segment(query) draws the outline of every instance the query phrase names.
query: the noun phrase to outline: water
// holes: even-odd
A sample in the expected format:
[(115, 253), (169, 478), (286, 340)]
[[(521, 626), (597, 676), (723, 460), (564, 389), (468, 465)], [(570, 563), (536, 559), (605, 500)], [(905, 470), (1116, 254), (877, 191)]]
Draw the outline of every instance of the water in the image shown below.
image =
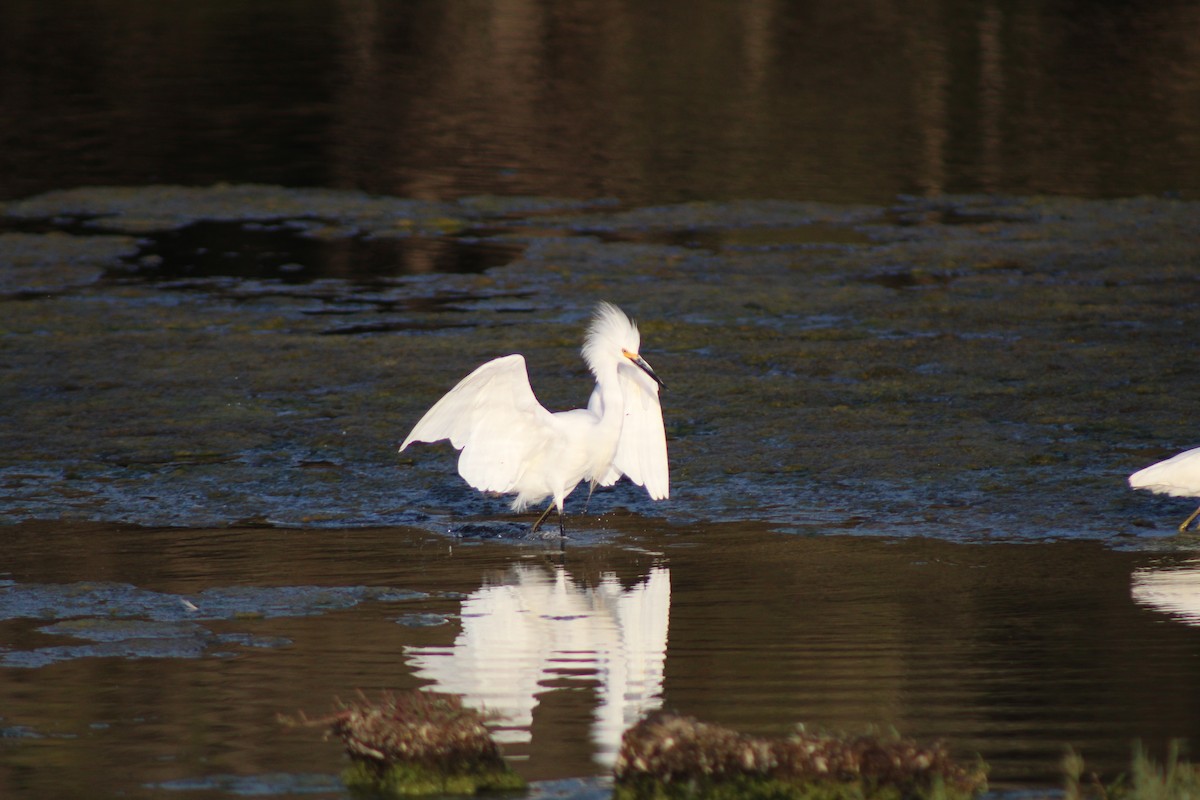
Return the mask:
[[(759, 734), (782, 735), (797, 722), (845, 731), (890, 725), (917, 739), (947, 738), (962, 756), (983, 755), (999, 788), (1053, 785), (1064, 747), (1075, 747), (1106, 776), (1121, 771), (1135, 738), (1160, 751), (1171, 737), (1194, 738), (1193, 537), (1172, 535), (1186, 503), (1131, 494), (1125, 474), (1190, 442), (1189, 308), (1198, 210), (1178, 200), (909, 199), (886, 208), (760, 203), (646, 209), (406, 204), (413, 226), (444, 227), (442, 247), (473, 229), (482, 249), (511, 260), (483, 271), (337, 275), (322, 255), (386, 238), (394, 222), (359, 194), (218, 186), (212, 190), (82, 190), (11, 204), (4, 336), (10, 390), (0, 398), (8, 448), (0, 473), (6, 549), (0, 681), (6, 696), (0, 761), (15, 792), (54, 797), (96, 785), (121, 796), (237, 796), (246, 792), (333, 794), (342, 755), (314, 731), (282, 731), (277, 715), (328, 711), (340, 695), (432, 685), (506, 712), (496, 731), (517, 768), (546, 792), (602, 793), (621, 729), (640, 714), (661, 706)], [(645, 350), (672, 387), (664, 397), (672, 463), (672, 500), (656, 504), (628, 483), (569, 501), (570, 541), (528, 543), (502, 501), (480, 496), (459, 480), (445, 447), (394, 453), (412, 421), (470, 367), (504, 352), (526, 352), (539, 396), (553, 408), (583, 402), (590, 387), (576, 350), (591, 304), (600, 289), (641, 318)], [(246, 227), (315, 266), (280, 275), (245, 257), (221, 274), (186, 274), (198, 247), (161, 249), (202, 208), (220, 233)], [(317, 218), (329, 246), (311, 249), (287, 221)], [(104, 220), (70, 236), (37, 227), (56, 218)], [(256, 204), (270, 204), (278, 231), (256, 231)]]
[[(991, 3), (801, 7), (767, 3), (593, 9), (583, 4), (210, 3), (192, 8), (16, 0), (3, 11), (0, 141), (0, 536), (0, 796), (135, 797), (340, 796), (341, 749), (312, 729), (285, 729), (277, 715), (325, 713), (341, 697), (430, 686), (506, 711), (495, 732), (536, 797), (601, 798), (621, 728), (660, 706), (766, 736), (799, 724), (854, 732), (881, 725), (988, 760), (998, 790), (1053, 787), (1067, 745), (1108, 778), (1123, 770), (1135, 739), (1162, 755), (1169, 738), (1197, 738), (1196, 536), (1174, 534), (1190, 502), (1130, 493), (1125, 475), (1195, 443), (1194, 414), (1200, 167), (1195, 4), (1079, 8)], [(569, 541), (529, 541), (505, 504), (462, 485), (447, 447), (394, 451), (420, 413), (478, 363), (522, 351), (538, 396), (551, 409), (583, 405), (591, 386), (577, 351), (592, 304), (614, 300), (640, 321), (645, 354), (671, 387), (663, 396), (672, 467), (672, 499), (656, 504), (628, 483), (569, 501)]]
[[(339, 746), (312, 729), (283, 729), (275, 715), (329, 712), (337, 697), (422, 686), (457, 692), (506, 714), (494, 727), (518, 770), (535, 782), (603, 775), (624, 719), (660, 705), (763, 735), (783, 735), (795, 722), (853, 732), (886, 722), (917, 738), (947, 737), (961, 754), (984, 753), (997, 787), (1057, 782), (1057, 762), (1067, 743), (1081, 750), (1095, 769), (1120, 770), (1136, 737), (1158, 752), (1170, 738), (1197, 734), (1195, 602), (1185, 611), (1152, 595), (1178, 580), (1196, 580), (1192, 556), (1116, 552), (1099, 544), (959, 545), (925, 539), (894, 541), (853, 537), (779, 537), (745, 525), (682, 529), (614, 520), (606, 530), (609, 542), (580, 549), (455, 541), (409, 529), (273, 530), (153, 530), (32, 523), (8, 529), (3, 608), (6, 789), (38, 797), (65, 796), (86, 786), (102, 786), (108, 797), (230, 797), (235, 782), (281, 793), (303, 780), (327, 787), (343, 763)], [(129, 620), (126, 643), (168, 638), (161, 652), (121, 656), (62, 647), (87, 641), (87, 620), (101, 622)], [(151, 621), (167, 617), (203, 633), (209, 648), (190, 650)], [(9, 600), (55, 585), (75, 604), (63, 607), (43, 589), (35, 614), (16, 613)], [(38, 654), (56, 656), (44, 665), (25, 664)]]
[(1103, 197), (1200, 191), (1200, 105), (1197, 101), (1196, 3), (1179, 0), (1146, 7), (1117, 4), (954, 2), (751, 3), (664, 3), (651, 14), (637, 4), (597, 8), (585, 3), (383, 2), (212, 2), (182, 11), (128, 0), (108, 2), (14, 0), (6, 4), (1, 39), (5, 112), (0, 128), (0, 199), (79, 185), (238, 182), (346, 188), (431, 200), (481, 194), (616, 198), (635, 204), (769, 198), (884, 203), (899, 193), (989, 192)]

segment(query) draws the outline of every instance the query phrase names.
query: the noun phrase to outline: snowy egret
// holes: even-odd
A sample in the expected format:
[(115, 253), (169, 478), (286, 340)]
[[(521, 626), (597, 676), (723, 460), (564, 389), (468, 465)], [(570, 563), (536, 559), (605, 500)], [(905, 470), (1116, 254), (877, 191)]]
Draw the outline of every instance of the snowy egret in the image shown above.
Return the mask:
[(551, 496), (552, 501), (530, 530), (535, 533), (553, 508), (559, 511), (560, 535), (565, 535), (563, 502), (582, 480), (589, 480), (591, 487), (612, 485), (623, 475), (645, 488), (653, 500), (668, 498), (669, 486), (666, 441), (658, 392), (663, 383), (639, 353), (640, 337), (637, 327), (618, 307), (602, 301), (597, 307), (582, 348), (583, 357), (597, 381), (586, 408), (552, 413), (539, 404), (531, 388), (523, 355), (508, 355), (483, 364), (454, 387), (422, 417), (400, 447), (401, 452), (414, 441), (431, 442), (449, 439), (454, 448), (461, 450), (457, 471), (467, 483), (478, 490), (516, 495), (511, 507), (518, 512)]
[[(1183, 497), (1200, 497), (1200, 448), (1194, 448), (1152, 465), (1132, 474), (1129, 478), (1129, 483), (1132, 488), (1149, 490), (1154, 493)], [(1186, 531), (1188, 527), (1200, 514), (1200, 507), (1178, 526), (1181, 533)]]

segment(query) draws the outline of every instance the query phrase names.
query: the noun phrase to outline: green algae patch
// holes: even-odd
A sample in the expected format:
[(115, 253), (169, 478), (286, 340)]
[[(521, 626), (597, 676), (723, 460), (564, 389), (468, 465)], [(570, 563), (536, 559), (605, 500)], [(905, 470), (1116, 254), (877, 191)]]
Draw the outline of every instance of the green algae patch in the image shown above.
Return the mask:
[(725, 728), (670, 714), (660, 714), (645, 719), (625, 733), (615, 768), (616, 800), (683, 800), (689, 797), (722, 800), (966, 800), (986, 791), (986, 771), (981, 763), (963, 764), (953, 760), (943, 744), (921, 745), (906, 739), (868, 735), (845, 737), (798, 732), (786, 739), (771, 740), (740, 734)]
[(489, 792), (518, 791), (526, 788), (526, 782), (513, 772), (473, 772), (452, 774), (418, 766), (403, 764), (395, 764), (381, 768), (362, 761), (355, 761), (340, 774), (345, 786), (357, 794), (368, 796), (470, 795)]
[(411, 692), (385, 696), (375, 703), (365, 699), (342, 705), (334, 714), (317, 720), (283, 718), (284, 724), (326, 727), (329, 733), (341, 739), (352, 762), (342, 773), (342, 780), (351, 791), (366, 796), (467, 795), (489, 792), (523, 790), (526, 782), (509, 768), (484, 724), (484, 715), (463, 706), (459, 696), (429, 692)]
[(663, 398), (673, 475), (688, 501), (657, 504), (625, 485), (598, 494), (590, 506), (686, 520), (765, 522), (784, 532), (811, 534), (839, 531), (963, 540), (1138, 537), (1170, 531), (1171, 501), (1132, 496), (1123, 476), (1192, 444), (1196, 391), (1194, 307), (1200, 204), (1150, 198), (1121, 201), (986, 197), (901, 198), (889, 208), (776, 203), (687, 204), (643, 209), (492, 198), (436, 203), (334, 191), (228, 186), (80, 188), (0, 205), (0, 221), (27, 233), (0, 238), (0, 261), (16, 265), (0, 277), (0, 346), (11, 391), (1, 393), (0, 520), (59, 519), (119, 520), (151, 526), (225, 526), (249, 519), (282, 526), (430, 525), (444, 531), (447, 516), (503, 508), (465, 488), (442, 453), (396, 454), (405, 433), (434, 400), (477, 365), (503, 354), (523, 353), (538, 400), (552, 410), (583, 406), (592, 383), (577, 356), (580, 332), (596, 299), (615, 301), (639, 321), (645, 348), (672, 389)]
[(0, 283), (0, 296), (45, 295), (94, 284), (122, 257), (137, 253), (138, 245), (134, 238), (126, 236), (77, 236), (55, 231), (43, 234), (12, 232), (0, 233)]
[(176, 185), (84, 187), (55, 191), (1, 206), (5, 215), (19, 219), (49, 218), (66, 216), (87, 219), (92, 228), (138, 234), (174, 229), (203, 220), (246, 220), (313, 219), (353, 226), (357, 229), (372, 223), (389, 227), (398, 219), (411, 220), (413, 229), (420, 229), (427, 220), (438, 220), (433, 228), (444, 227), (444, 219), (456, 216), (454, 205), (369, 195), (365, 193), (323, 189), (300, 189), (250, 184), (217, 184), (209, 187), (180, 186)]
[(202, 221), (260, 221), (303, 220), (316, 223), (312, 230), (314, 237), (346, 238), (366, 233), (385, 235), (399, 233), (454, 234), (481, 220), (530, 213), (567, 212), (573, 209), (594, 207), (603, 203), (553, 198), (466, 198), (457, 202), (435, 202), (334, 189), (281, 187), (273, 185), (220, 183), (209, 186), (154, 185), (144, 186), (90, 186), (56, 190), (25, 199), (0, 204), (0, 216), (17, 220), (68, 219), (86, 220), (89, 229), (139, 234), (173, 230)]

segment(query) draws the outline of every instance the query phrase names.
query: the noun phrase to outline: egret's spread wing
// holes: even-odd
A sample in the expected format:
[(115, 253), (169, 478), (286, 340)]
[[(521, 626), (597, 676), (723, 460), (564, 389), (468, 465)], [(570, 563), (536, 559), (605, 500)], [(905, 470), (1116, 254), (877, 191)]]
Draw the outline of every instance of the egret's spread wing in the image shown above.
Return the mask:
[(1131, 475), (1128, 480), (1132, 488), (1149, 490), (1155, 493), (1177, 496), (1200, 496), (1200, 448), (1195, 448), (1145, 468)]
[(551, 428), (550, 413), (539, 404), (531, 389), (523, 356), (514, 354), (485, 363), (465, 378), (437, 402), (420, 420), (401, 446), (401, 451), (414, 441), (433, 442), (448, 438), (455, 448), (462, 450), (458, 465), (459, 473), (472, 487), (484, 491), (507, 492), (512, 490), (527, 459), (524, 454), (540, 447)]
[(600, 482), (603, 486), (612, 485), (623, 473), (636, 484), (644, 486), (653, 500), (666, 499), (669, 495), (669, 479), (665, 433), (658, 393), (660, 388), (649, 376), (632, 364), (623, 363), (618, 366), (618, 381), (624, 397), (624, 418), (612, 469)]

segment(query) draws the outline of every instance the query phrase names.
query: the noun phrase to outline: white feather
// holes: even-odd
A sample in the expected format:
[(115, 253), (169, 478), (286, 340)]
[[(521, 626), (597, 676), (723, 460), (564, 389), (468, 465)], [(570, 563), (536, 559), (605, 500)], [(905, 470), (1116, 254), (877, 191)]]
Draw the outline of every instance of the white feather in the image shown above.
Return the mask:
[(448, 438), (454, 448), (462, 450), (458, 464), (460, 474), (469, 485), (481, 491), (511, 492), (519, 482), (523, 466), (540, 443), (537, 433), (549, 428), (551, 415), (538, 402), (530, 387), (524, 356), (513, 354), (487, 362), (463, 379), (431, 408), (415, 426), (400, 448), (404, 450), (414, 441), (433, 442)]
[[(1129, 477), (1129, 485), (1135, 489), (1145, 489), (1155, 493), (1173, 496), (1200, 496), (1200, 448), (1194, 448), (1140, 470)], [(1200, 516), (1200, 507), (1178, 526), (1179, 532), (1185, 532), (1191, 523)]]
[(1196, 448), (1184, 452), (1134, 473), (1128, 478), (1131, 488), (1148, 490), (1155, 493), (1173, 496), (1200, 496), (1200, 448)]
[[(630, 364), (619, 364), (618, 379), (624, 399), (624, 416), (616, 452), (609, 470), (598, 482), (602, 487), (612, 485), (624, 475), (637, 485), (645, 487), (650, 497), (655, 500), (669, 498), (669, 474), (665, 433), (657, 384), (638, 368)], [(593, 392), (588, 408), (602, 405), (599, 390)]]

